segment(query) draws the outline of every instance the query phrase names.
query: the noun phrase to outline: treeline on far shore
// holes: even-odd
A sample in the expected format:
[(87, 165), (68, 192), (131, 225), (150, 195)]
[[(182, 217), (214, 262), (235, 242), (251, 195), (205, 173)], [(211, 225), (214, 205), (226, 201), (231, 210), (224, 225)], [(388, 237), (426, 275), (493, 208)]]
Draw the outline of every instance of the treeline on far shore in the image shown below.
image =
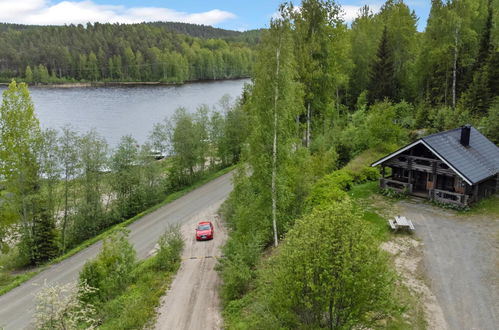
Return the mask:
[[(251, 73), (254, 60), (254, 42), (250, 43), (233, 38), (229, 40), (215, 38), (203, 39), (176, 32), (165, 25), (148, 23), (134, 24), (96, 24), (60, 26), (37, 26), (26, 28), (21, 28), (14, 26), (0, 29), (0, 81), (9, 82), (12, 78), (29, 83), (54, 83), (84, 81), (153, 81), (171, 83), (179, 83), (196, 80), (214, 80), (231, 78), (248, 77)], [(204, 28), (197, 26), (196, 31)]]

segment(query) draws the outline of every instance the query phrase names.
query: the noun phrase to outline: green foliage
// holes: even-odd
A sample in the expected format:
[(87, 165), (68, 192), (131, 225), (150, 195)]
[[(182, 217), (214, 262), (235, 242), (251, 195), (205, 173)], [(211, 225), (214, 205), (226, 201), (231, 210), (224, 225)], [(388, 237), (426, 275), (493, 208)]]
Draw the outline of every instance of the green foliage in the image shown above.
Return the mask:
[(367, 111), (360, 110), (351, 115), (349, 125), (340, 133), (339, 150), (347, 154), (340, 155), (340, 158), (350, 159), (357, 154), (368, 149), (376, 150), (385, 153), (391, 151), (404, 144), (407, 140), (407, 132), (402, 123), (412, 120), (404, 116), (404, 113), (410, 113), (411, 107), (406, 103), (395, 104), (386, 101), (372, 105)]
[(78, 329), (82, 328), (91, 329), (95, 328), (97, 324), (95, 317), (97, 313), (95, 306), (90, 303), (84, 301), (84, 296), (95, 292), (95, 289), (90, 287), (84, 283), (77, 285), (74, 281), (63, 285), (49, 285), (45, 284), (36, 297), (37, 302), (35, 314), (35, 325), (36, 329), (50, 330), (55, 329), (55, 330)]
[[(2, 178), (3, 191), (2, 195), (6, 197), (1, 203), (9, 202), (10, 205), (0, 206), (0, 211), (7, 216), (0, 218), (0, 227), (8, 226), (13, 221), (20, 222), (21, 244), (21, 254), (26, 261), (35, 262), (32, 252), (38, 247), (33, 245), (35, 241), (32, 229), (36, 220), (39, 216), (38, 212), (41, 208), (39, 204), (44, 199), (39, 197), (40, 189), (40, 180), (39, 176), (40, 166), (37, 157), (40, 152), (41, 132), (38, 120), (35, 115), (33, 105), (26, 84), (22, 83), (18, 85), (14, 80), (4, 92), (0, 113), (0, 171), (0, 178)], [(5, 230), (0, 230), (1, 234)], [(36, 242), (41, 242), (37, 238)]]
[(161, 237), (158, 242), (159, 248), (156, 255), (139, 263), (133, 264), (133, 267), (127, 267), (127, 276), (128, 280), (124, 286), (113, 292), (113, 298), (102, 302), (99, 306), (99, 311), (98, 315), (101, 322), (100, 329), (137, 329), (142, 328), (151, 321), (154, 317), (161, 298), (167, 289), (171, 280), (171, 276), (178, 268), (180, 264), (180, 256), (183, 246), (182, 238), (178, 227), (169, 227)]
[(38, 265), (52, 259), (57, 256), (59, 252), (58, 239), (58, 233), (56, 230), (55, 222), (48, 212), (45, 205), (39, 205), (41, 209), (36, 211), (33, 221), (32, 236), (32, 249), (30, 257), (32, 264)]
[(281, 248), (267, 261), (258, 278), (255, 301), (249, 303), (242, 316), (249, 328), (321, 328), (340, 329), (361, 326), (367, 327), (375, 325), (378, 318), (395, 313), (392, 292), (395, 275), (390, 269), (387, 258), (378, 248), (369, 227), (365, 225), (357, 209), (348, 201), (332, 203), (329, 207), (315, 211), (299, 220), (288, 234)]
[(408, 196), (408, 192), (406, 191), (400, 192), (390, 188), (385, 188), (379, 190), (381, 194), (387, 197), (395, 199), (403, 199), (407, 197)]
[(398, 83), (395, 76), (395, 65), (392, 50), (393, 46), (389, 44), (389, 40), (387, 27), (385, 26), (380, 42), (377, 53), (377, 58), (371, 70), (371, 75), (369, 93), (369, 99), (371, 104), (377, 101), (382, 101), (386, 99), (395, 101), (397, 93)]
[[(251, 73), (254, 57), (253, 46), (244, 41), (246, 33), (231, 31), (235, 34), (230, 41), (220, 40), (205, 40), (174, 32), (168, 25), (182, 23), (161, 23), (124, 24), (96, 24), (60, 26), (39, 26), (28, 29), (1, 31), (0, 36), (0, 44), (5, 45), (0, 50), (0, 57), (6, 60), (0, 72), (0, 79), (9, 80), (16, 77), (25, 77), (25, 81), (45, 84), (77, 80), (90, 81), (155, 81), (169, 83), (182, 83), (188, 80), (220, 79), (246, 77)], [(27, 66), (33, 68), (32, 77), (27, 73)], [(212, 27), (202, 26), (196, 30), (206, 30)]]
[(80, 283), (86, 283), (90, 286), (97, 289), (95, 293), (90, 293), (83, 298), (91, 302), (105, 302), (120, 294), (132, 280), (132, 271), (136, 266), (136, 253), (132, 246), (127, 240), (127, 230), (122, 230), (117, 232), (104, 241), (102, 249), (98, 256), (93, 260), (86, 263), (80, 273)]
[(174, 226), (168, 228), (166, 232), (161, 236), (158, 242), (159, 247), (155, 259), (156, 263), (156, 267), (158, 270), (169, 271), (173, 271), (176, 267), (180, 260), (180, 255), (182, 250), (184, 246), (184, 241), (183, 241), (179, 226)]
[(499, 97), (497, 97), (490, 107), (488, 111), (488, 116), (483, 118), (481, 124), (483, 128), (483, 133), (493, 142), (497, 145), (499, 145)]

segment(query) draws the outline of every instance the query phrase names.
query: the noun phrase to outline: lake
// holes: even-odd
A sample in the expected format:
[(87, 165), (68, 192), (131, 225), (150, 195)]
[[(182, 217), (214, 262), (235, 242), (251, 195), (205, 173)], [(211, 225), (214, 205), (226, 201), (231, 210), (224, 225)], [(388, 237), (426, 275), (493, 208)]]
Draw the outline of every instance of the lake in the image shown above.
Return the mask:
[[(68, 124), (81, 133), (94, 129), (103, 136), (111, 147), (116, 146), (123, 135), (131, 135), (141, 144), (145, 142), (154, 124), (161, 121), (166, 117), (170, 117), (178, 107), (185, 107), (189, 112), (194, 112), (199, 105), (205, 104), (211, 107), (216, 106), (221, 98), (227, 93), (233, 100), (241, 95), (243, 86), (249, 79), (192, 83), (176, 86), (93, 87), (71, 88), (44, 88), (30, 87), (30, 93), (35, 107), (35, 111), (43, 128), (54, 128), (58, 129)], [(4, 91), (7, 87), (0, 86), (0, 93)]]

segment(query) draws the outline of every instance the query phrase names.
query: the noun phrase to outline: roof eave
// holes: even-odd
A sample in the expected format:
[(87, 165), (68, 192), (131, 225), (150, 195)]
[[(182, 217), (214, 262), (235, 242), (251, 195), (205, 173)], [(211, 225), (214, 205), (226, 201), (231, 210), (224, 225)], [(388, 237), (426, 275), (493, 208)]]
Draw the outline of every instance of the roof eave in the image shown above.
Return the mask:
[(459, 171), (453, 166), (443, 157), (435, 150), (422, 139), (420, 139), (398, 150), (371, 164), (371, 168), (377, 166), (381, 164), (387, 160), (421, 143), (426, 147), (432, 152), (442, 161), (467, 183), (471, 185), (475, 184), (463, 174)]

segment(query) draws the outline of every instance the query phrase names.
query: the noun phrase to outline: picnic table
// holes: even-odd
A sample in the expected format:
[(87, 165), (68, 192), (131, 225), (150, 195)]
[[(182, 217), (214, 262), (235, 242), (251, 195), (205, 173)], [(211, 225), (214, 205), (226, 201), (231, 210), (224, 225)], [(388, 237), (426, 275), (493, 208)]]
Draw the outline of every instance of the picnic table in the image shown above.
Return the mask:
[(415, 230), (415, 228), (411, 220), (410, 220), (403, 216), (395, 216), (395, 218), (393, 219), (388, 220), (390, 227), (394, 230), (402, 229), (406, 229)]

